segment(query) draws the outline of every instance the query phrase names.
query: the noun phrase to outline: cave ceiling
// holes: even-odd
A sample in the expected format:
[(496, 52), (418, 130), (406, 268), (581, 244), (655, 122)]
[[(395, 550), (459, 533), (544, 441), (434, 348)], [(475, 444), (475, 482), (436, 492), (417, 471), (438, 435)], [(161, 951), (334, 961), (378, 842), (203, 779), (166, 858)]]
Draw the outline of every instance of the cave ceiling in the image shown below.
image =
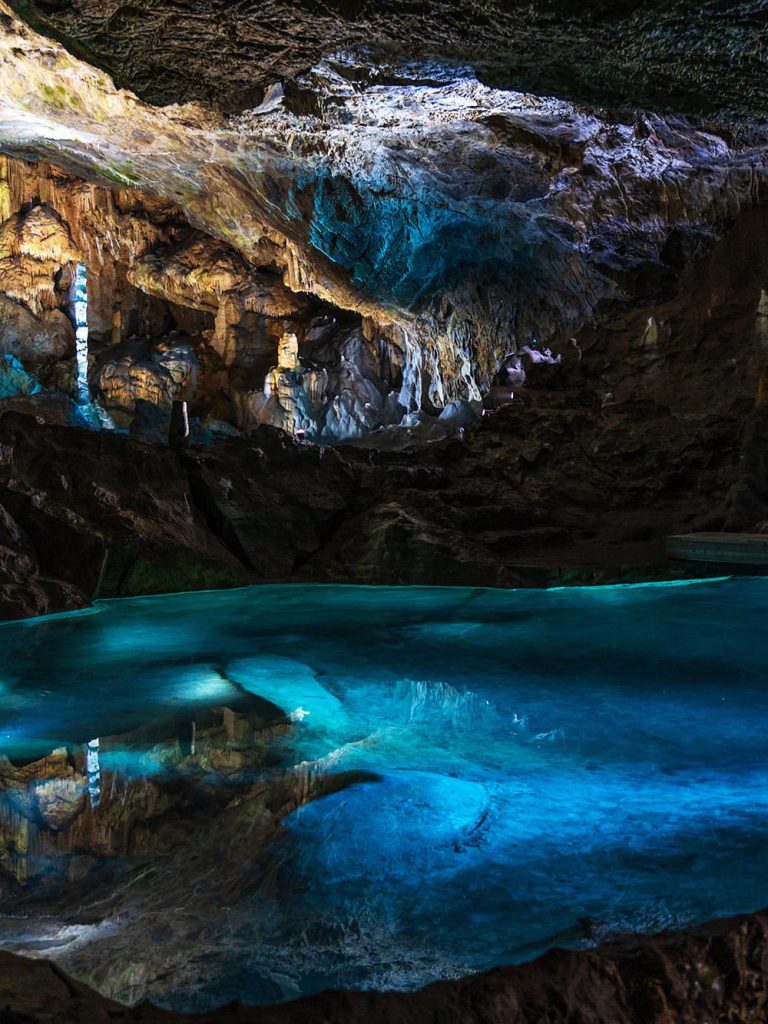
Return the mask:
[(767, 51), (764, 40), (768, 17), (766, 0), (672, 0), (599, 0), (591, 3), (551, 0), (533, 4), (516, 0), (306, 0), (290, 3), (285, 0), (174, 0), (13, 0), (12, 6), (36, 29), (61, 41), (75, 54), (110, 73), (117, 83), (155, 105), (201, 99), (231, 112), (259, 103), (265, 88), (275, 80), (292, 80), (327, 55), (343, 50), (369, 54), (369, 58), (434, 59), (471, 63), (482, 80), (497, 86), (599, 104), (641, 106), (668, 112), (746, 118), (763, 117), (768, 107)]
[[(767, 173), (765, 3), (543, 3), (342, 3), (264, 4), (61, 2), (0, 2), (0, 152), (17, 159), (48, 162), (99, 186), (132, 190), (173, 202), (193, 228), (231, 247), (253, 270), (281, 274), (285, 287), (363, 317), (368, 344), (397, 346), (404, 375), (399, 401), (406, 410), (482, 398), (509, 353), (536, 341), (568, 343), (569, 332), (604, 321), (635, 302), (662, 299), (744, 211), (761, 200)], [(143, 290), (179, 300), (178, 272), (135, 246), (127, 276)]]

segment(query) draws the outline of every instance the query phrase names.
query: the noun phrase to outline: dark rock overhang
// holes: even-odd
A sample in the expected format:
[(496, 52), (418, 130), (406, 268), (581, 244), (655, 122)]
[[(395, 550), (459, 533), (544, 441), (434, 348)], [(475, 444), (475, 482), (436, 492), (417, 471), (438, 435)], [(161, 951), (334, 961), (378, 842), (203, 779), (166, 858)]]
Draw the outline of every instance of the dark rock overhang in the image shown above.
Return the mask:
[(64, 43), (71, 52), (110, 73), (118, 85), (157, 105), (198, 99), (230, 112), (256, 106), (271, 82), (293, 80), (322, 58), (341, 50), (366, 51), (369, 59), (381, 64), (381, 57), (471, 63), (480, 78), (492, 85), (614, 107), (628, 106), (738, 120), (764, 121), (768, 113), (768, 55), (762, 40), (768, 24), (766, 0), (674, 0), (602, 0), (592, 3), (556, 0), (533, 4), (518, 0), (429, 0), (420, 4), (403, 0), (316, 0), (231, 3), (227, 0), (133, 0), (13, 0), (12, 5), (35, 29)]

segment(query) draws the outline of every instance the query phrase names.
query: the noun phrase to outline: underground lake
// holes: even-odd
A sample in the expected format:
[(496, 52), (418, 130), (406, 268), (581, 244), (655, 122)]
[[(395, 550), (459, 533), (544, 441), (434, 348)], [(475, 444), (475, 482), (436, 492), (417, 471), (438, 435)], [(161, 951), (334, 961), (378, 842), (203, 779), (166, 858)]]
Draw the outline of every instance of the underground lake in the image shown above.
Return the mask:
[(534, 957), (553, 946), (585, 948), (622, 933), (658, 931), (768, 906), (768, 693), (766, 689), (768, 580), (744, 576), (682, 582), (541, 590), (285, 585), (99, 602), (86, 611), (0, 625), (0, 883), (3, 949), (54, 960), (70, 974), (123, 1002), (151, 1001), (174, 1009), (201, 1010), (228, 1002), (272, 1003), (330, 988), (407, 989)]

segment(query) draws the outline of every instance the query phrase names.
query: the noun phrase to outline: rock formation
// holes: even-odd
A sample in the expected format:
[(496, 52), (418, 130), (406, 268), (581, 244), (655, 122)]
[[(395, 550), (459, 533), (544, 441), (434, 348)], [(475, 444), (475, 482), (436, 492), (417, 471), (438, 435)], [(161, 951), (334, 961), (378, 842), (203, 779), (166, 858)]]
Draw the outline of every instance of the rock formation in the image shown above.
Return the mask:
[(759, 38), (764, 16), (762, 4), (741, 0), (730, 2), (599, 0), (586, 6), (569, 0), (549, 0), (533, 6), (520, 0), (427, 0), (415, 7), (395, 0), (303, 0), (298, 4), (275, 0), (234, 10), (222, 0), (168, 4), (142, 0), (125, 7), (116, 0), (59, 0), (55, 5), (34, 0), (14, 0), (12, 5), (45, 34), (61, 40), (74, 52), (113, 75), (119, 86), (132, 89), (145, 100), (160, 105), (193, 99), (215, 103), (230, 111), (261, 103), (276, 80), (294, 88), (295, 77), (328, 53), (366, 48), (384, 65), (391, 54), (472, 63), (481, 76), (514, 89), (595, 102), (690, 113), (763, 115), (768, 104), (765, 89), (765, 53)]
[[(575, 346), (562, 337), (563, 360), (554, 366), (526, 361), (527, 384), (514, 398), (467, 429), (448, 419), (452, 435), (426, 447), (417, 444), (425, 426), (399, 427), (391, 451), (357, 447), (322, 448), (269, 427), (179, 453), (104, 433), (93, 434), (45, 424), (8, 412), (0, 420), (5, 618), (81, 606), (94, 597), (293, 579), (394, 583), (430, 582), (493, 585), (604, 581), (670, 574), (663, 552), (663, 536), (682, 529), (762, 529), (768, 517), (765, 465), (765, 349), (760, 314), (766, 266), (753, 252), (768, 252), (768, 221), (763, 210), (744, 215), (689, 282), (667, 301), (638, 308), (601, 327), (579, 331)], [(295, 344), (287, 337), (280, 362), (295, 362)], [(286, 366), (273, 377), (290, 379), (297, 371)], [(19, 412), (30, 399), (7, 400)], [(284, 382), (284, 407), (294, 394)]]
[(0, 952), (0, 983), (10, 1024), (56, 1024), (64, 1020), (87, 1020), (96, 1024), (117, 1019), (130, 1024), (171, 1024), (175, 1021), (205, 1024), (309, 1024), (320, 1019), (331, 1024), (418, 1024), (434, 1018), (449, 1024), (576, 1024), (586, 1020), (599, 1024), (690, 1024), (705, 1020), (738, 1024), (758, 1024), (766, 1018), (768, 996), (765, 985), (768, 920), (765, 913), (724, 920), (699, 928), (647, 938), (628, 938), (586, 953), (554, 950), (533, 962), (455, 981), (437, 983), (414, 994), (369, 992), (329, 992), (280, 1006), (253, 1008), (231, 1005), (211, 1013), (192, 1016), (173, 1014), (145, 1005), (129, 1009), (103, 998), (43, 960), (25, 960)]
[[(294, 580), (516, 586), (663, 578), (692, 572), (664, 558), (663, 537), (682, 530), (768, 530), (768, 108), (764, 0), (546, 2), (357, 0), (244, 3), (177, 0), (0, 0), (0, 618), (9, 619), (84, 607), (97, 598)], [(155, 967), (193, 992), (210, 969), (196, 953), (199, 935), (221, 948), (232, 938), (228, 894), (277, 884), (260, 876), (259, 852), (287, 812), (333, 786), (316, 764), (285, 772), (271, 741), (290, 743), (292, 717), (263, 703), (219, 709), (194, 724), (170, 722), (35, 755), (26, 765), (0, 759), (0, 886), (17, 928), (37, 899), (55, 921), (41, 940), (76, 976), (129, 1003), (149, 992), (148, 967), (135, 971), (121, 958), (154, 921)], [(623, 939), (591, 953), (554, 951), (532, 964), (437, 985), (416, 994), (331, 993), (274, 1009), (223, 1008), (202, 1021), (583, 1022), (761, 1021), (766, 1018), (766, 915), (757, 914), (678, 934)], [(117, 1007), (43, 961), (21, 962), (1, 952), (0, 1024), (183, 1019), (148, 1006)], [(101, 768), (118, 746), (153, 756), (164, 771), (124, 778)], [(109, 968), (91, 965), (80, 936), (103, 925)], [(254, 858), (219, 858), (245, 834), (254, 842)], [(77, 901), (90, 887), (109, 913)], [(192, 829), (200, 861), (188, 856), (183, 829)], [(109, 932), (110, 915), (128, 919), (123, 931)], [(183, 902), (184, 927), (169, 920)]]
[[(303, 320), (306, 336), (314, 330), (305, 317), (309, 306), (333, 318), (329, 305), (357, 318), (356, 361), (339, 337), (331, 360), (317, 366), (320, 340), (300, 359), (308, 379), (283, 382), (289, 413), (281, 405), (271, 423), (295, 426), (319, 440), (345, 440), (418, 411), (437, 412), (453, 401), (477, 401), (488, 391), (508, 352), (604, 320), (629, 303), (663, 296), (739, 215), (759, 198), (767, 158), (759, 137), (700, 128), (679, 118), (640, 113), (618, 118), (574, 104), (490, 87), (467, 70), (430, 66), (417, 70), (391, 62), (384, 82), (378, 69), (351, 55), (328, 56), (295, 80), (297, 92), (274, 87), (262, 104), (229, 116), (197, 105), (150, 107), (7, 12), (0, 58), (7, 93), (0, 114), (0, 146), (8, 154), (55, 158), (58, 165), (100, 185), (119, 183), (100, 203), (138, 204), (123, 220), (126, 237), (117, 259), (127, 285), (139, 288), (156, 310), (194, 309), (198, 333), (207, 334), (212, 375), (225, 373), (225, 402), (209, 412), (239, 425), (263, 417), (255, 396), (258, 376), (276, 366), (274, 341), (292, 324), (265, 321)], [(204, 236), (172, 235), (180, 217)], [(143, 196), (126, 196), (126, 186), (159, 197), (161, 213)], [(79, 232), (56, 203), (52, 204), (75, 237)], [(116, 295), (108, 273), (101, 285)]]

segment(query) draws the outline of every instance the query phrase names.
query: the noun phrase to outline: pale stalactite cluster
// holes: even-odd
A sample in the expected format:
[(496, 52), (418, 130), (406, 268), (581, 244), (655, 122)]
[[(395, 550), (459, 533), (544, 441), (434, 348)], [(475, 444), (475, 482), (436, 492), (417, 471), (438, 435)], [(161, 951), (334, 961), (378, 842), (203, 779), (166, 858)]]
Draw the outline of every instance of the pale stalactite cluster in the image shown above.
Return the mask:
[[(48, 388), (70, 394), (81, 407), (89, 407), (89, 390), (118, 426), (159, 441), (166, 436), (170, 406), (174, 400), (194, 402), (199, 415), (229, 433), (218, 416), (244, 430), (263, 422), (329, 443), (358, 439), (422, 406), (422, 390), (437, 409), (446, 403), (439, 368), (427, 329), (421, 331), (422, 342), (410, 342), (408, 332), (390, 329), (387, 337), (374, 320), (340, 319), (310, 296), (289, 290), (271, 263), (258, 269), (225, 243), (191, 229), (177, 208), (139, 193), (90, 185), (53, 167), (4, 159), (11, 213), (3, 227), (9, 266), (6, 301), (14, 312), (14, 334), (7, 323), (1, 338), (6, 352), (23, 361), (6, 368), (4, 395), (29, 393), (25, 366), (38, 373)], [(45, 316), (61, 325), (64, 337), (43, 368), (38, 366), (31, 322), (46, 305)], [(418, 375), (415, 393), (401, 405), (397, 396), (413, 384), (413, 367), (423, 359), (432, 367), (428, 388)], [(287, 364), (283, 361), (285, 336), (293, 338), (296, 351)], [(87, 306), (74, 294), (87, 277)], [(81, 344), (73, 344), (72, 327), (82, 335)]]
[(468, 74), (431, 69), (429, 84), (378, 84), (346, 57), (327, 62), (308, 75), (300, 88), (315, 98), (317, 114), (295, 113), (288, 97), (273, 89), (272, 101), (228, 124), (193, 104), (156, 109), (113, 87), (111, 81), (12, 18), (0, 45), (5, 94), (0, 112), (0, 144), (9, 152), (43, 153), (86, 176), (138, 187), (174, 201), (194, 224), (240, 251), (249, 260), (282, 273), (289, 291), (307, 293), (370, 318), (394, 345), (407, 334), (425, 348), (423, 377), (430, 403), (472, 398), (490, 385), (506, 351), (536, 335), (544, 340), (598, 317), (602, 305), (623, 299), (628, 274), (643, 264), (665, 275), (663, 251), (673, 233), (682, 256), (705, 238), (714, 238), (729, 218), (752, 200), (766, 167), (761, 150), (732, 150), (722, 138), (664, 118), (641, 116), (632, 123), (610, 123), (564, 102), (487, 88)]
[[(478, 402), (504, 368), (505, 355), (538, 339), (554, 348), (583, 324), (593, 324), (631, 297), (637, 279), (658, 290), (669, 286), (759, 192), (767, 169), (764, 149), (735, 146), (679, 120), (641, 113), (622, 123), (558, 100), (490, 88), (465, 69), (388, 67), (385, 83), (369, 68), (342, 54), (321, 63), (287, 92), (276, 82), (265, 103), (228, 121), (195, 104), (153, 108), (26, 26), (5, 8), (0, 64), (5, 91), (0, 104), (0, 150), (47, 158), (91, 181), (120, 187), (113, 194), (127, 219), (115, 236), (97, 232), (73, 240), (130, 267), (125, 282), (152, 298), (213, 317), (213, 324), (198, 324), (228, 380), (230, 420), (299, 423), (317, 438), (348, 438), (420, 410), (435, 413), (454, 402)], [(338, 338), (332, 362), (311, 359), (300, 337), (300, 368), (276, 405), (254, 378), (274, 368), (277, 344), (309, 297), (362, 318), (365, 325), (352, 343), (363, 363), (342, 355)], [(196, 240), (176, 235), (167, 218), (161, 231), (146, 227), (168, 203), (200, 233)], [(83, 225), (99, 191), (84, 183), (79, 188)], [(149, 217), (131, 202), (129, 189), (142, 190)], [(365, 366), (372, 360), (381, 366), (372, 388)], [(253, 317), (273, 319), (267, 339)], [(397, 367), (396, 380), (386, 379), (385, 367)], [(0, 174), (0, 198), (9, 191)]]

